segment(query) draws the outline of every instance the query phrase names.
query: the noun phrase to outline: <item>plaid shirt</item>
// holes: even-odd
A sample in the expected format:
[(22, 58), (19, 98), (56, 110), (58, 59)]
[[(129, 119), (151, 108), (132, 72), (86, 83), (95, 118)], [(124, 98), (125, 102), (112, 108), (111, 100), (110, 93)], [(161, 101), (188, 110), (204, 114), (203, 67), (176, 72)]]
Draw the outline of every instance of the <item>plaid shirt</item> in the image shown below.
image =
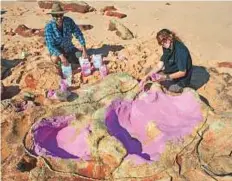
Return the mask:
[(72, 19), (68, 17), (64, 17), (63, 22), (63, 36), (61, 32), (58, 28), (57, 29), (56, 22), (53, 20), (52, 20), (46, 25), (45, 30), (45, 38), (46, 44), (51, 55), (60, 56), (58, 55), (62, 54), (61, 50), (63, 50), (67, 53), (71, 52), (75, 47), (74, 46), (72, 42), (72, 35), (73, 33), (77, 40), (78, 39), (81, 45), (84, 46), (85, 44), (85, 40), (81, 31), (79, 28)]

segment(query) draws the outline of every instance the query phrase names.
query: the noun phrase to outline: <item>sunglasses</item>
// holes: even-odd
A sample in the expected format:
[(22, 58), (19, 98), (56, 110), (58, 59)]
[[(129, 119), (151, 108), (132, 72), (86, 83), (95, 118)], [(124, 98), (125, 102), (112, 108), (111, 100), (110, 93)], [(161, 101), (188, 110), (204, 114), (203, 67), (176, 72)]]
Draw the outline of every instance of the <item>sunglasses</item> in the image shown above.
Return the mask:
[(167, 39), (163, 38), (164, 39), (159, 39), (158, 42), (159, 45), (162, 45), (167, 42)]
[(159, 45), (162, 46), (166, 43), (167, 43), (168, 39), (165, 38), (159, 41), (158, 42)]
[(65, 15), (61, 14), (55, 14), (57, 15), (52, 15), (53, 18), (61, 18)]

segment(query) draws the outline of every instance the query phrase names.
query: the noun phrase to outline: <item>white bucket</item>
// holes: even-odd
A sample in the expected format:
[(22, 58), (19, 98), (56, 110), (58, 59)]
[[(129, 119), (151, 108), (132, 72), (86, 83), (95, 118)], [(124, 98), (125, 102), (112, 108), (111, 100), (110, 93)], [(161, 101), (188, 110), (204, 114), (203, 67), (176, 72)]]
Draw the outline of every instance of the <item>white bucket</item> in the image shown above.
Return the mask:
[(72, 71), (71, 64), (68, 65), (70, 66), (65, 66), (63, 65), (61, 66), (63, 75), (67, 82), (68, 86), (71, 86), (72, 82)]
[(80, 56), (79, 61), (81, 68), (82, 74), (85, 76), (87, 76), (91, 74), (91, 65), (88, 59), (81, 57)]
[(92, 55), (92, 58), (93, 64), (96, 69), (100, 69), (100, 68), (102, 65), (102, 55), (100, 54), (95, 54), (97, 55)]
[(90, 62), (89, 61), (88, 58), (79, 57), (79, 62), (81, 67), (86, 63)]

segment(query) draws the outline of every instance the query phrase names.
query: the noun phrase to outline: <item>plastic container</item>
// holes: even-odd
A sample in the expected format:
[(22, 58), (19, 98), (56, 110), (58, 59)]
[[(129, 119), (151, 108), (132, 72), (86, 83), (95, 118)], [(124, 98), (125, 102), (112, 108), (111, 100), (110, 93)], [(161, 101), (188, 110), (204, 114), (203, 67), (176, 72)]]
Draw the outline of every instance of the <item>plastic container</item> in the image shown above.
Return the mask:
[(90, 61), (86, 58), (80, 57), (79, 58), (79, 62), (81, 67), (86, 63)]
[(72, 71), (71, 64), (70, 64), (67, 66), (61, 65), (61, 67), (64, 79), (66, 79), (68, 87), (69, 86), (71, 86), (72, 82)]
[(67, 81), (66, 79), (61, 79), (60, 86), (60, 90), (63, 92), (67, 91), (68, 88)]
[(48, 90), (48, 93), (47, 91), (46, 97), (50, 99), (54, 98), (55, 99), (56, 98), (56, 94), (55, 90)]
[(101, 65), (102, 67), (102, 63), (103, 59), (102, 61), (102, 55), (100, 54), (95, 54), (97, 55), (92, 55), (92, 58), (93, 64), (95, 68), (96, 69), (100, 69)]
[(80, 56), (79, 60), (81, 68), (81, 72), (83, 76), (87, 76), (91, 75), (91, 65), (88, 59), (85, 59), (81, 57)]
[(85, 62), (82, 67), (82, 74), (83, 76), (87, 76), (91, 75), (91, 66), (90, 62)]
[(104, 63), (103, 66), (102, 64), (100, 68), (99, 71), (100, 69), (100, 74), (103, 79), (106, 75), (107, 77), (108, 72), (107, 67)]

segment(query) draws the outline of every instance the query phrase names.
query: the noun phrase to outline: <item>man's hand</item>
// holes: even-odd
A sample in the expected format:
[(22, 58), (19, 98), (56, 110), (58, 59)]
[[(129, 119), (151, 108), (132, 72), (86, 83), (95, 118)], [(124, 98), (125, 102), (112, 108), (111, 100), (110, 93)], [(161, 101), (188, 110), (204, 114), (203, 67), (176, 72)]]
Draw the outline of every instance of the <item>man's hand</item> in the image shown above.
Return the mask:
[(88, 58), (88, 55), (86, 51), (83, 51), (82, 56), (84, 58)]
[(154, 81), (161, 82), (167, 80), (167, 79), (166, 75), (161, 74), (157, 74), (156, 76), (156, 80)]
[(156, 73), (152, 73), (151, 76), (151, 80), (154, 82), (158, 81), (158, 82), (162, 81), (166, 79), (166, 75)]
[(61, 55), (60, 57), (61, 61), (64, 66), (68, 66), (69, 64), (69, 63), (64, 55)]
[(87, 51), (85, 45), (83, 48), (82, 57), (84, 58), (88, 58), (88, 56)]

